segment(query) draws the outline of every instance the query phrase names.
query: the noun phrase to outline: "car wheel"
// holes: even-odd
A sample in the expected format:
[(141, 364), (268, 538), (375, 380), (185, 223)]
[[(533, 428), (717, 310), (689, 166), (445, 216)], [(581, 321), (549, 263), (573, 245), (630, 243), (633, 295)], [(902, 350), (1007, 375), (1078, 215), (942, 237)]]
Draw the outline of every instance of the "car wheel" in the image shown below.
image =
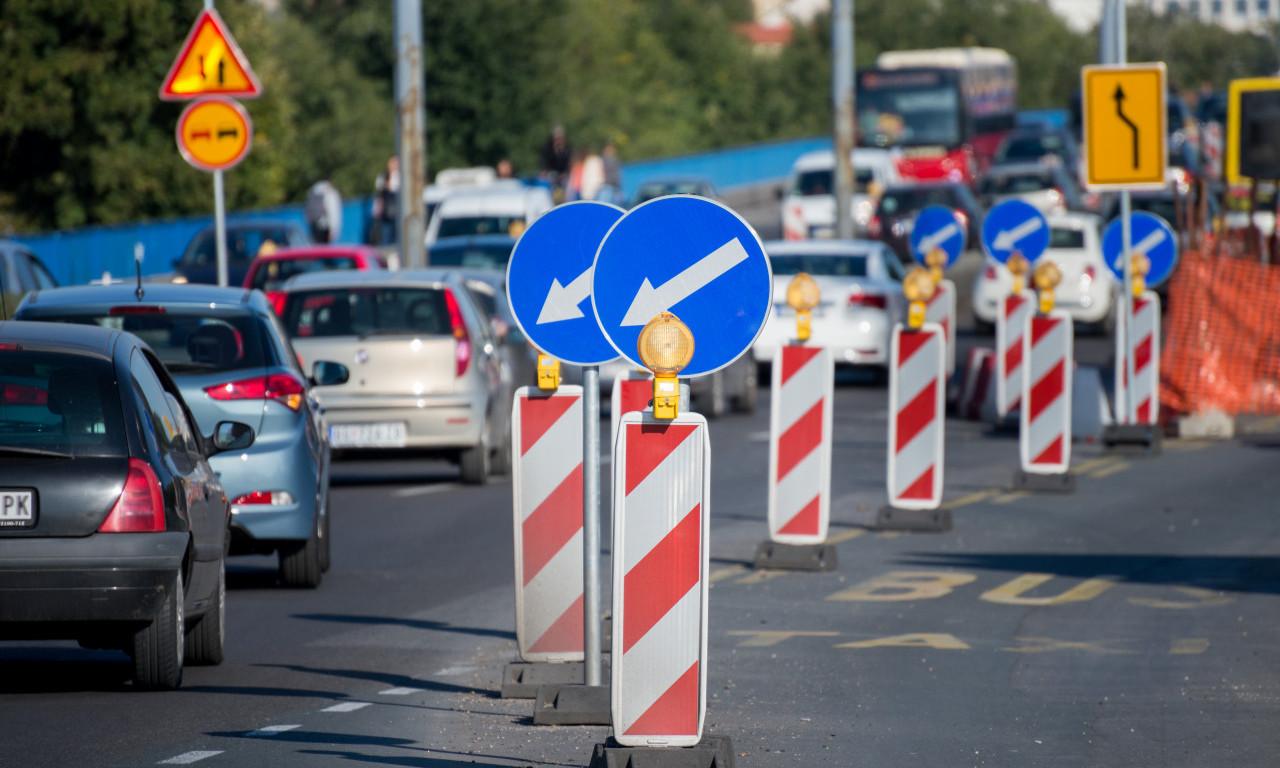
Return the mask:
[(278, 572), (281, 582), (288, 587), (311, 588), (318, 587), (322, 579), (321, 554), (321, 542), (317, 531), (313, 530), (311, 537), (302, 541), (282, 541), (279, 546), (279, 565)]
[(325, 502), (320, 532), (320, 565), (322, 573), (330, 570), (331, 558), (330, 514), (327, 508), (327, 501)]
[(482, 444), (462, 450), (460, 454), (459, 461), (462, 482), (468, 484), (480, 484), (484, 483), (489, 473), (489, 451), (486, 445)]
[(708, 419), (714, 419), (723, 416), (728, 410), (728, 399), (725, 392), (725, 386), (723, 372), (716, 372), (710, 376), (709, 392), (703, 397), (699, 398), (694, 408), (696, 412), (702, 413)]
[(756, 365), (750, 364), (743, 378), (744, 393), (734, 399), (734, 410), (741, 413), (753, 413), (756, 408), (758, 400), (758, 377)]
[(498, 476), (505, 476), (510, 474), (512, 467), (510, 419), (505, 430), (505, 435), (501, 444), (493, 453), (491, 461), (490, 470), (491, 474)]
[(218, 665), (224, 660), (225, 626), (225, 592), (226, 576), (224, 559), (220, 564), (217, 584), (214, 593), (214, 603), (206, 613), (196, 619), (194, 623), (187, 631), (185, 642), (185, 662), (194, 665)]
[(148, 690), (174, 690), (180, 686), (183, 672), (184, 650), (184, 600), (183, 579), (181, 573), (174, 573), (172, 585), (158, 613), (148, 625), (133, 634), (131, 652), (134, 670), (134, 682), (137, 687)]

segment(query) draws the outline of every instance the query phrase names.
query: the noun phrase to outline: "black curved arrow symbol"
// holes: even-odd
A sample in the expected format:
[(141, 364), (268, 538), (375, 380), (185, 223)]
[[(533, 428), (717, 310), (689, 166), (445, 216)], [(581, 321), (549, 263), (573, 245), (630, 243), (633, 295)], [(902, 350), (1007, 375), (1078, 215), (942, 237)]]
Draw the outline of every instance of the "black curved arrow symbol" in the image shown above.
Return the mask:
[(1117, 84), (1117, 87), (1113, 96), (1116, 104), (1117, 116), (1131, 129), (1133, 136), (1132, 140), (1133, 144), (1133, 167), (1135, 171), (1139, 168), (1139, 137), (1138, 126), (1129, 119), (1123, 112), (1123, 103), (1125, 96), (1121, 85)]

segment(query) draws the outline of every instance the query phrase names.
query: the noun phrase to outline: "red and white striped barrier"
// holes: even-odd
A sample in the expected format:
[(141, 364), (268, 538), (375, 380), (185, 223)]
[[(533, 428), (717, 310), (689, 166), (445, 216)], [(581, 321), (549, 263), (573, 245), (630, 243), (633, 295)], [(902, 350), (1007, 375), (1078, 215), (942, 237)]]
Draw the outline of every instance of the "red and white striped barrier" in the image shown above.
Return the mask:
[(925, 322), (937, 323), (943, 328), (946, 340), (946, 374), (949, 379), (954, 374), (956, 366), (956, 290), (953, 281), (944, 279), (938, 283), (934, 294), (926, 304)]
[(624, 746), (691, 746), (700, 742), (705, 712), (707, 639), (710, 471), (710, 446), (705, 417), (688, 411), (671, 420), (657, 420), (649, 413), (632, 413), (622, 417), (613, 473), (614, 490), (611, 711), (615, 739)]
[[(648, 408), (653, 394), (653, 379), (651, 374), (644, 371), (631, 370), (616, 374), (611, 392), (610, 411), (611, 425), (610, 446), (616, 445), (619, 426), (621, 418), (626, 413), (643, 411)], [(681, 406), (687, 408), (688, 400), (682, 400)]]
[(926, 322), (919, 331), (906, 330), (900, 323), (895, 327), (892, 339), (889, 392), (888, 468), (888, 493), (890, 506), (902, 509), (936, 509), (941, 503), (943, 483), (944, 453), (945, 336), (941, 326)]
[(1115, 380), (1116, 406), (1115, 422), (1121, 424), (1137, 423), (1154, 425), (1158, 423), (1159, 401), (1159, 369), (1161, 306), (1158, 295), (1150, 290), (1133, 301), (1132, 343), (1134, 350), (1134, 393), (1136, 405), (1136, 422), (1131, 422), (1128, 404), (1129, 389), (1126, 385), (1127, 359), (1124, 343), (1126, 319), (1122, 303), (1117, 309)]
[(1020, 457), (1022, 470), (1029, 474), (1064, 474), (1069, 469), (1072, 437), (1073, 326), (1071, 316), (1062, 310), (1053, 310), (1047, 315), (1038, 314), (1031, 317), (1023, 337), (1023, 350), (1028, 374), (1023, 379), (1022, 399), (1023, 405), (1020, 410)]
[(1037, 305), (1036, 295), (1031, 291), (1025, 290), (1016, 295), (1011, 294), (1004, 297), (996, 321), (997, 411), (999, 417), (1004, 418), (1019, 406), (1023, 380), (1023, 336), (1028, 320), (1035, 312)]
[(513, 481), (516, 605), (516, 630), (519, 654), (526, 661), (564, 662), (584, 660), (583, 427), (583, 398), (580, 386), (562, 386), (550, 394), (533, 387), (521, 387), (515, 396), (512, 415)]
[(832, 406), (834, 395), (834, 360), (828, 348), (788, 344), (779, 347), (772, 366), (768, 516), (770, 539), (776, 542), (799, 545), (820, 544), (826, 541), (830, 515)]

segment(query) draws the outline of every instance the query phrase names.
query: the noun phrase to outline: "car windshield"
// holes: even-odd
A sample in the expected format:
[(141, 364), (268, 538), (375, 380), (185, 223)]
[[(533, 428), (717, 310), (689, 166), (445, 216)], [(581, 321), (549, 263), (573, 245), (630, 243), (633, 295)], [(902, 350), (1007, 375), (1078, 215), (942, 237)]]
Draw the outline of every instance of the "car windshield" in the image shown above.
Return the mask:
[(34, 320), (91, 324), (132, 333), (148, 344), (171, 373), (176, 376), (191, 373), (230, 371), (264, 367), (266, 362), (261, 325), (250, 311), (212, 314), (180, 309), (126, 306), (113, 308), (107, 314), (89, 314), (75, 311), (60, 315), (48, 310), (27, 318)]
[(649, 200), (668, 195), (680, 194), (709, 195), (710, 193), (704, 182), (693, 180), (686, 181), (676, 181), (647, 184), (643, 184), (636, 193), (633, 204), (638, 204)]
[[(258, 227), (244, 228), (234, 227), (228, 229), (226, 237), (228, 261), (250, 262), (259, 252), (265, 242), (269, 240), (277, 246), (294, 245), (300, 244), (301, 237), (285, 227)], [(202, 232), (191, 241), (180, 262), (185, 266), (205, 266), (217, 264), (214, 232), (210, 229)]]
[(1061, 137), (1050, 134), (1045, 135), (1017, 137), (1009, 139), (1002, 147), (998, 155), (998, 161), (1013, 160), (1025, 161), (1030, 160), (1037, 160), (1046, 155), (1054, 155), (1062, 158), (1066, 156), (1068, 149)]
[(254, 273), (251, 287), (266, 291), (278, 290), (290, 278), (299, 274), (330, 270), (354, 269), (358, 266), (355, 257), (334, 257), (274, 259), (261, 263)]
[(803, 272), (816, 276), (864, 277), (867, 275), (867, 259), (865, 255), (840, 256), (825, 254), (788, 254), (786, 255), (770, 255), (770, 261), (774, 275), (793, 275)]
[(1084, 249), (1084, 231), (1080, 229), (1055, 227), (1051, 227), (1050, 232), (1050, 239), (1048, 247), (1054, 249)]
[(1014, 194), (1038, 191), (1053, 188), (1056, 182), (1051, 172), (1047, 171), (1036, 171), (1016, 174), (995, 174), (985, 177), (980, 186), (981, 193), (989, 195)]
[(62, 455), (80, 457), (127, 456), (127, 445), (119, 395), (110, 361), (78, 355), (18, 350), (0, 354), (0, 454)]
[(290, 337), (324, 337), (386, 335), (451, 335), (454, 329), (445, 290), (425, 287), (359, 287), (293, 292), (288, 295), (282, 320)]
[(931, 205), (940, 205), (954, 207), (957, 203), (956, 197), (949, 186), (936, 185), (923, 187), (894, 190), (887, 191), (880, 200), (880, 209), (882, 213), (891, 215), (897, 213), (917, 211)]
[(523, 231), (525, 223), (523, 216), (453, 216), (441, 218), (436, 238), (459, 236), (494, 234), (505, 234), (518, 237)]
[(487, 244), (459, 243), (441, 244), (437, 242), (428, 248), (428, 263), (432, 266), (451, 266), (470, 267), (506, 270), (514, 243)]
[[(834, 188), (833, 171), (829, 169), (804, 171), (797, 174), (791, 194), (798, 196), (816, 196), (833, 194)], [(855, 173), (858, 191), (866, 192), (866, 187), (874, 180), (871, 168), (856, 168)]]

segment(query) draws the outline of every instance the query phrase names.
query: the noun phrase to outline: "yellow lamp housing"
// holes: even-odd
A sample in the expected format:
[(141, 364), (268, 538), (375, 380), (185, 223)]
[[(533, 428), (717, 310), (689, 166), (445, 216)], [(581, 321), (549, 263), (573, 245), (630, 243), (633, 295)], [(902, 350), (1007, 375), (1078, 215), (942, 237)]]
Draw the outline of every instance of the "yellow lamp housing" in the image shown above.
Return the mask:
[(540, 390), (550, 391), (558, 389), (560, 382), (560, 361), (548, 355), (539, 353), (537, 360), (537, 384)]
[(1146, 290), (1145, 276), (1150, 271), (1150, 260), (1146, 255), (1140, 252), (1134, 252), (1131, 258), (1132, 291), (1135, 298), (1141, 298)]
[(640, 333), (637, 343), (639, 357), (654, 375), (653, 414), (657, 419), (675, 419), (679, 412), (679, 388), (677, 374), (690, 363), (694, 353), (694, 340), (691, 330), (674, 315), (664, 311), (646, 324)]
[(925, 256), (925, 263), (929, 269), (935, 283), (940, 283), (943, 279), (943, 274), (947, 259), (947, 254), (941, 247), (935, 247)]
[(917, 266), (911, 269), (903, 281), (903, 293), (909, 302), (908, 321), (908, 327), (913, 330), (917, 330), (922, 327), (925, 319), (926, 304), (935, 294), (937, 285), (930, 271), (926, 268)]
[(811, 312), (808, 310), (798, 310), (796, 315), (797, 331), (797, 340), (803, 342), (809, 340), (811, 333)]
[(1061, 282), (1062, 276), (1061, 270), (1054, 261), (1045, 261), (1037, 266), (1033, 274), (1033, 280), (1038, 290), (1039, 304), (1039, 309), (1042, 314), (1047, 314), (1053, 309), (1055, 300), (1054, 291), (1057, 285)]
[(1007, 261), (1006, 266), (1012, 277), (1011, 293), (1015, 295), (1020, 294), (1024, 289), (1026, 285), (1025, 276), (1030, 269), (1030, 262), (1018, 251), (1013, 251)]
[(788, 285), (786, 292), (786, 303), (796, 311), (797, 337), (798, 341), (807, 341), (811, 334), (811, 310), (820, 303), (821, 295), (820, 288), (815, 280), (807, 273), (801, 272), (796, 275)]

